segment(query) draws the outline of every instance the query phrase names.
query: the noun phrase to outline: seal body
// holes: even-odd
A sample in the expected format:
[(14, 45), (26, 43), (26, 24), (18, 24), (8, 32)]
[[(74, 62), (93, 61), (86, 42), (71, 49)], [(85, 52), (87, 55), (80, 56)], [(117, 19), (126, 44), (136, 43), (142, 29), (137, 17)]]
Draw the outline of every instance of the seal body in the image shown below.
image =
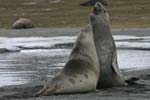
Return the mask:
[(80, 32), (75, 43), (68, 60), (65, 66), (59, 74), (47, 82), (47, 83), (44, 87), (37, 95), (37, 96), (44, 95), (60, 94), (71, 93), (79, 93), (92, 91), (96, 90), (97, 83), (99, 78), (99, 71), (100, 71), (99, 67), (99, 63), (96, 51), (95, 44), (93, 38), (93, 34), (91, 30), (91, 26), (89, 24), (87, 27)]
[(98, 57), (99, 59), (100, 70), (100, 74), (99, 81), (97, 85), (97, 89), (103, 88), (107, 88), (117, 86), (121, 86), (125, 85), (125, 81), (124, 78), (120, 72), (119, 67), (118, 69), (117, 57), (116, 48), (114, 40), (111, 33), (109, 18), (108, 14), (105, 8), (102, 4), (98, 2), (96, 4), (92, 13), (90, 16), (90, 22), (91, 24), (94, 37), (94, 40)]

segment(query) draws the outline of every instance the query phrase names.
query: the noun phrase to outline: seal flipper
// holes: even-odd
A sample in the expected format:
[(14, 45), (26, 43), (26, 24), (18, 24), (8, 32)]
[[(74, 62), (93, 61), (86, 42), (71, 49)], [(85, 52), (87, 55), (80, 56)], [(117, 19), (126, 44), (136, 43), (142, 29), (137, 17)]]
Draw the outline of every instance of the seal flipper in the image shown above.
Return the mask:
[(115, 53), (113, 58), (112, 65), (113, 66), (111, 66), (114, 72), (120, 77), (122, 78), (120, 79), (125, 79), (123, 81), (129, 85), (136, 85), (139, 84), (135, 82), (139, 80), (139, 78), (138, 77), (130, 76), (123, 76), (120, 72), (117, 61), (117, 54)]
[(117, 54), (116, 51), (113, 55), (112, 63), (111, 67), (115, 75), (116, 81), (115, 83), (119, 84), (116, 86), (122, 86), (126, 85), (126, 77), (122, 75), (119, 69), (117, 59)]
[(121, 75), (118, 65), (117, 59), (117, 55), (116, 51), (113, 55), (112, 62), (112, 66), (111, 64), (112, 69), (116, 74), (120, 76)]
[(37, 93), (32, 96), (37, 97), (38, 97), (44, 93), (45, 92), (45, 88), (44, 88)]

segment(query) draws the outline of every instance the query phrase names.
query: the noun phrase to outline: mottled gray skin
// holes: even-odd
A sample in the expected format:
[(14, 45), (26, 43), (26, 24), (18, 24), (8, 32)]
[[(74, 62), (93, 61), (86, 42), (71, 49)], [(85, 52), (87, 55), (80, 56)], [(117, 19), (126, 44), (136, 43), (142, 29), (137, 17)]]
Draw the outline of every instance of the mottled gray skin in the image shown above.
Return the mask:
[(65, 66), (59, 74), (47, 82), (43, 89), (40, 91), (39, 92), (36, 96), (42, 96), (56, 94), (77, 93), (78, 93), (94, 91), (96, 90), (97, 83), (99, 79), (99, 71), (100, 71), (99, 67), (99, 63), (96, 51), (95, 44), (93, 38), (93, 34), (91, 30), (92, 30), (90, 25), (88, 26), (80, 32), (75, 43), (71, 53), (67, 62)]
[(90, 16), (90, 24), (91, 24), (94, 37), (95, 44), (97, 52), (97, 54), (99, 59), (100, 69), (100, 74), (99, 81), (97, 85), (97, 89), (104, 88), (108, 88), (117, 86), (121, 86), (125, 85), (125, 82), (124, 78), (120, 72), (120, 71), (118, 67), (117, 58), (116, 48), (114, 40), (111, 33), (109, 18), (108, 14), (105, 8), (102, 4), (98, 2), (95, 6), (94, 9), (93, 13)]

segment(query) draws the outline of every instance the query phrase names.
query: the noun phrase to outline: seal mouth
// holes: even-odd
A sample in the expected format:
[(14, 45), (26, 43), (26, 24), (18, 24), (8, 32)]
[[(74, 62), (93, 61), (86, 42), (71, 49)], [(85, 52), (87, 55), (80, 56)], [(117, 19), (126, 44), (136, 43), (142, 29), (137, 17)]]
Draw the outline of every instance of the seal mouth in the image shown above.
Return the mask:
[(94, 7), (93, 12), (92, 13), (96, 15), (98, 14), (98, 10), (97, 7)]
[(94, 7), (94, 8), (91, 14), (92, 16), (97, 15), (98, 15), (98, 11), (97, 7)]
[(99, 15), (97, 14), (101, 13), (101, 4), (98, 2), (97, 2), (94, 7), (92, 14), (95, 15)]

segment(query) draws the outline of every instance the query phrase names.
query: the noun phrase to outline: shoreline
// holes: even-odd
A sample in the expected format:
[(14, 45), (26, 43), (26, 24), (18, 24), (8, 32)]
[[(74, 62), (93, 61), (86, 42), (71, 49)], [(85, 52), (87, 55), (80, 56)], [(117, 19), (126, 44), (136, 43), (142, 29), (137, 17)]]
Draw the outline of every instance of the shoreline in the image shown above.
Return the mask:
[[(0, 29), (0, 37), (11, 37), (9, 38), (14, 37), (48, 37), (63, 36), (73, 36), (77, 35), (78, 31), (79, 33), (82, 28), (33, 28), (31, 29)], [(115, 28), (117, 29), (112, 29), (112, 34), (115, 35), (128, 35), (132, 36), (130, 35), (137, 36), (150, 36), (150, 28)]]

